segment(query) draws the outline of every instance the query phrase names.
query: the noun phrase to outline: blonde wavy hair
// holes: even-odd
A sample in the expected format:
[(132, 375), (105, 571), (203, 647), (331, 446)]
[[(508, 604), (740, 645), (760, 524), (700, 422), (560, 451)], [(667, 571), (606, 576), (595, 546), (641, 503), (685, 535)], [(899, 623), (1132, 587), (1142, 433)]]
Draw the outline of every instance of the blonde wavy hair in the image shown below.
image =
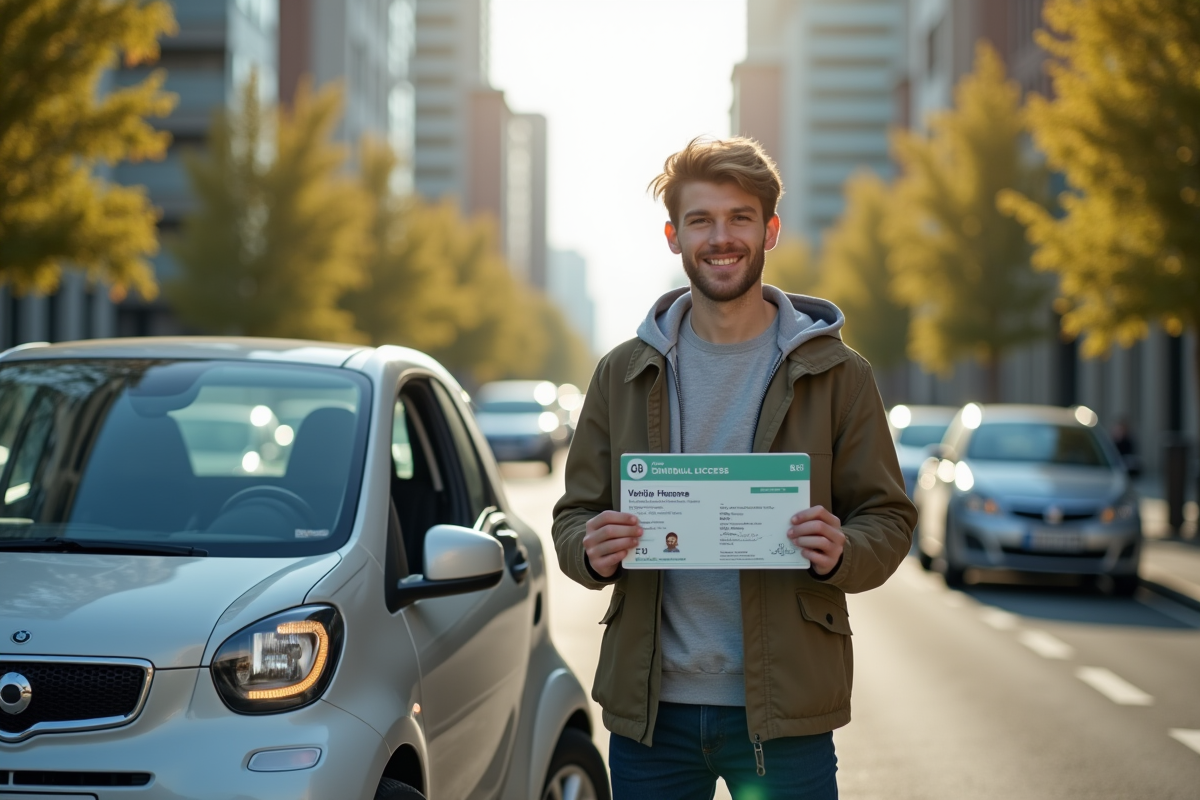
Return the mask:
[(673, 225), (678, 225), (680, 195), (683, 185), (693, 182), (706, 182), (718, 184), (733, 183), (760, 200), (765, 221), (774, 216), (778, 202), (784, 191), (776, 164), (757, 141), (744, 137), (716, 139), (701, 136), (692, 139), (684, 149), (667, 157), (662, 172), (648, 184), (655, 200), (662, 199)]

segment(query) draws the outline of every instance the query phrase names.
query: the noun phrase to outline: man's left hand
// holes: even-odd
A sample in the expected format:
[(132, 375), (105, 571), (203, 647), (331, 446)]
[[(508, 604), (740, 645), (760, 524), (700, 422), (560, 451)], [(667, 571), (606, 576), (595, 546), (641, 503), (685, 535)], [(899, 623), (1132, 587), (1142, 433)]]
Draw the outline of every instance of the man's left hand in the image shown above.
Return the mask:
[(813, 506), (793, 516), (787, 535), (794, 545), (800, 549), (802, 555), (810, 561), (815, 572), (820, 575), (827, 575), (834, 569), (842, 555), (844, 549), (845, 535), (842, 531), (840, 520), (822, 506)]

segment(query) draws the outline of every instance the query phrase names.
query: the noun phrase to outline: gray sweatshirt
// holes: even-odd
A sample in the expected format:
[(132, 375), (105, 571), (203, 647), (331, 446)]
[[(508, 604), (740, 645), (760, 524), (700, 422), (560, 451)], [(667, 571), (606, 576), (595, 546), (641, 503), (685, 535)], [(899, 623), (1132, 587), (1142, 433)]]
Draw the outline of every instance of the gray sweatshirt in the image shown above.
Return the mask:
[[(671, 452), (748, 452), (751, 448), (763, 394), (771, 377), (791, 350), (815, 336), (837, 335), (845, 320), (836, 306), (821, 299), (787, 294), (767, 284), (763, 295), (781, 310), (772, 326), (756, 339), (731, 345), (715, 345), (700, 339), (690, 327), (691, 293), (685, 288), (663, 296), (639, 328), (639, 337), (664, 355), (668, 363), (668, 388), (671, 416)], [(668, 702), (734, 706), (745, 705), (739, 576), (735, 570), (666, 570), (664, 576), (662, 633), (663, 663), (661, 699)]]

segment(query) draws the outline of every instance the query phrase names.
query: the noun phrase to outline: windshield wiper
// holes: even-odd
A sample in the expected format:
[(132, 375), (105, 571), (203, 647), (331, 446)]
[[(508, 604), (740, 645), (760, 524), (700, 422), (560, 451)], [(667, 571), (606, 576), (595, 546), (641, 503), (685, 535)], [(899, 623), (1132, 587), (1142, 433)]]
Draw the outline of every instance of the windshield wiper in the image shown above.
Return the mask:
[(0, 551), (59, 552), (81, 552), (101, 554), (157, 555), (204, 557), (208, 556), (208, 551), (190, 546), (98, 540), (86, 540), (58, 537), (49, 537), (42, 539), (32, 539), (0, 540)]

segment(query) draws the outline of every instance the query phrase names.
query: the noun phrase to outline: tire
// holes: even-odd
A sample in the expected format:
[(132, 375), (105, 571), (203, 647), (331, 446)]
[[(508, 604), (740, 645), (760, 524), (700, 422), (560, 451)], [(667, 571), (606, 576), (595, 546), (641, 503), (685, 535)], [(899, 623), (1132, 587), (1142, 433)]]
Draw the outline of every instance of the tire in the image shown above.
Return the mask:
[(922, 569), (929, 572), (933, 566), (933, 559), (928, 555), (919, 549), (917, 550), (917, 560)]
[(566, 728), (561, 735), (551, 759), (546, 781), (541, 796), (543, 800), (563, 800), (568, 797), (577, 800), (612, 800), (606, 769), (600, 754), (586, 733), (576, 728)]
[(1140, 584), (1139, 576), (1135, 575), (1111, 576), (1111, 592), (1113, 596), (1120, 597), (1132, 597), (1135, 593)]
[(373, 800), (425, 800), (423, 794), (409, 785), (391, 778), (384, 777), (380, 781)]
[(942, 573), (945, 584), (950, 588), (960, 588), (965, 585), (965, 568), (951, 564), (950, 560), (946, 560)]

